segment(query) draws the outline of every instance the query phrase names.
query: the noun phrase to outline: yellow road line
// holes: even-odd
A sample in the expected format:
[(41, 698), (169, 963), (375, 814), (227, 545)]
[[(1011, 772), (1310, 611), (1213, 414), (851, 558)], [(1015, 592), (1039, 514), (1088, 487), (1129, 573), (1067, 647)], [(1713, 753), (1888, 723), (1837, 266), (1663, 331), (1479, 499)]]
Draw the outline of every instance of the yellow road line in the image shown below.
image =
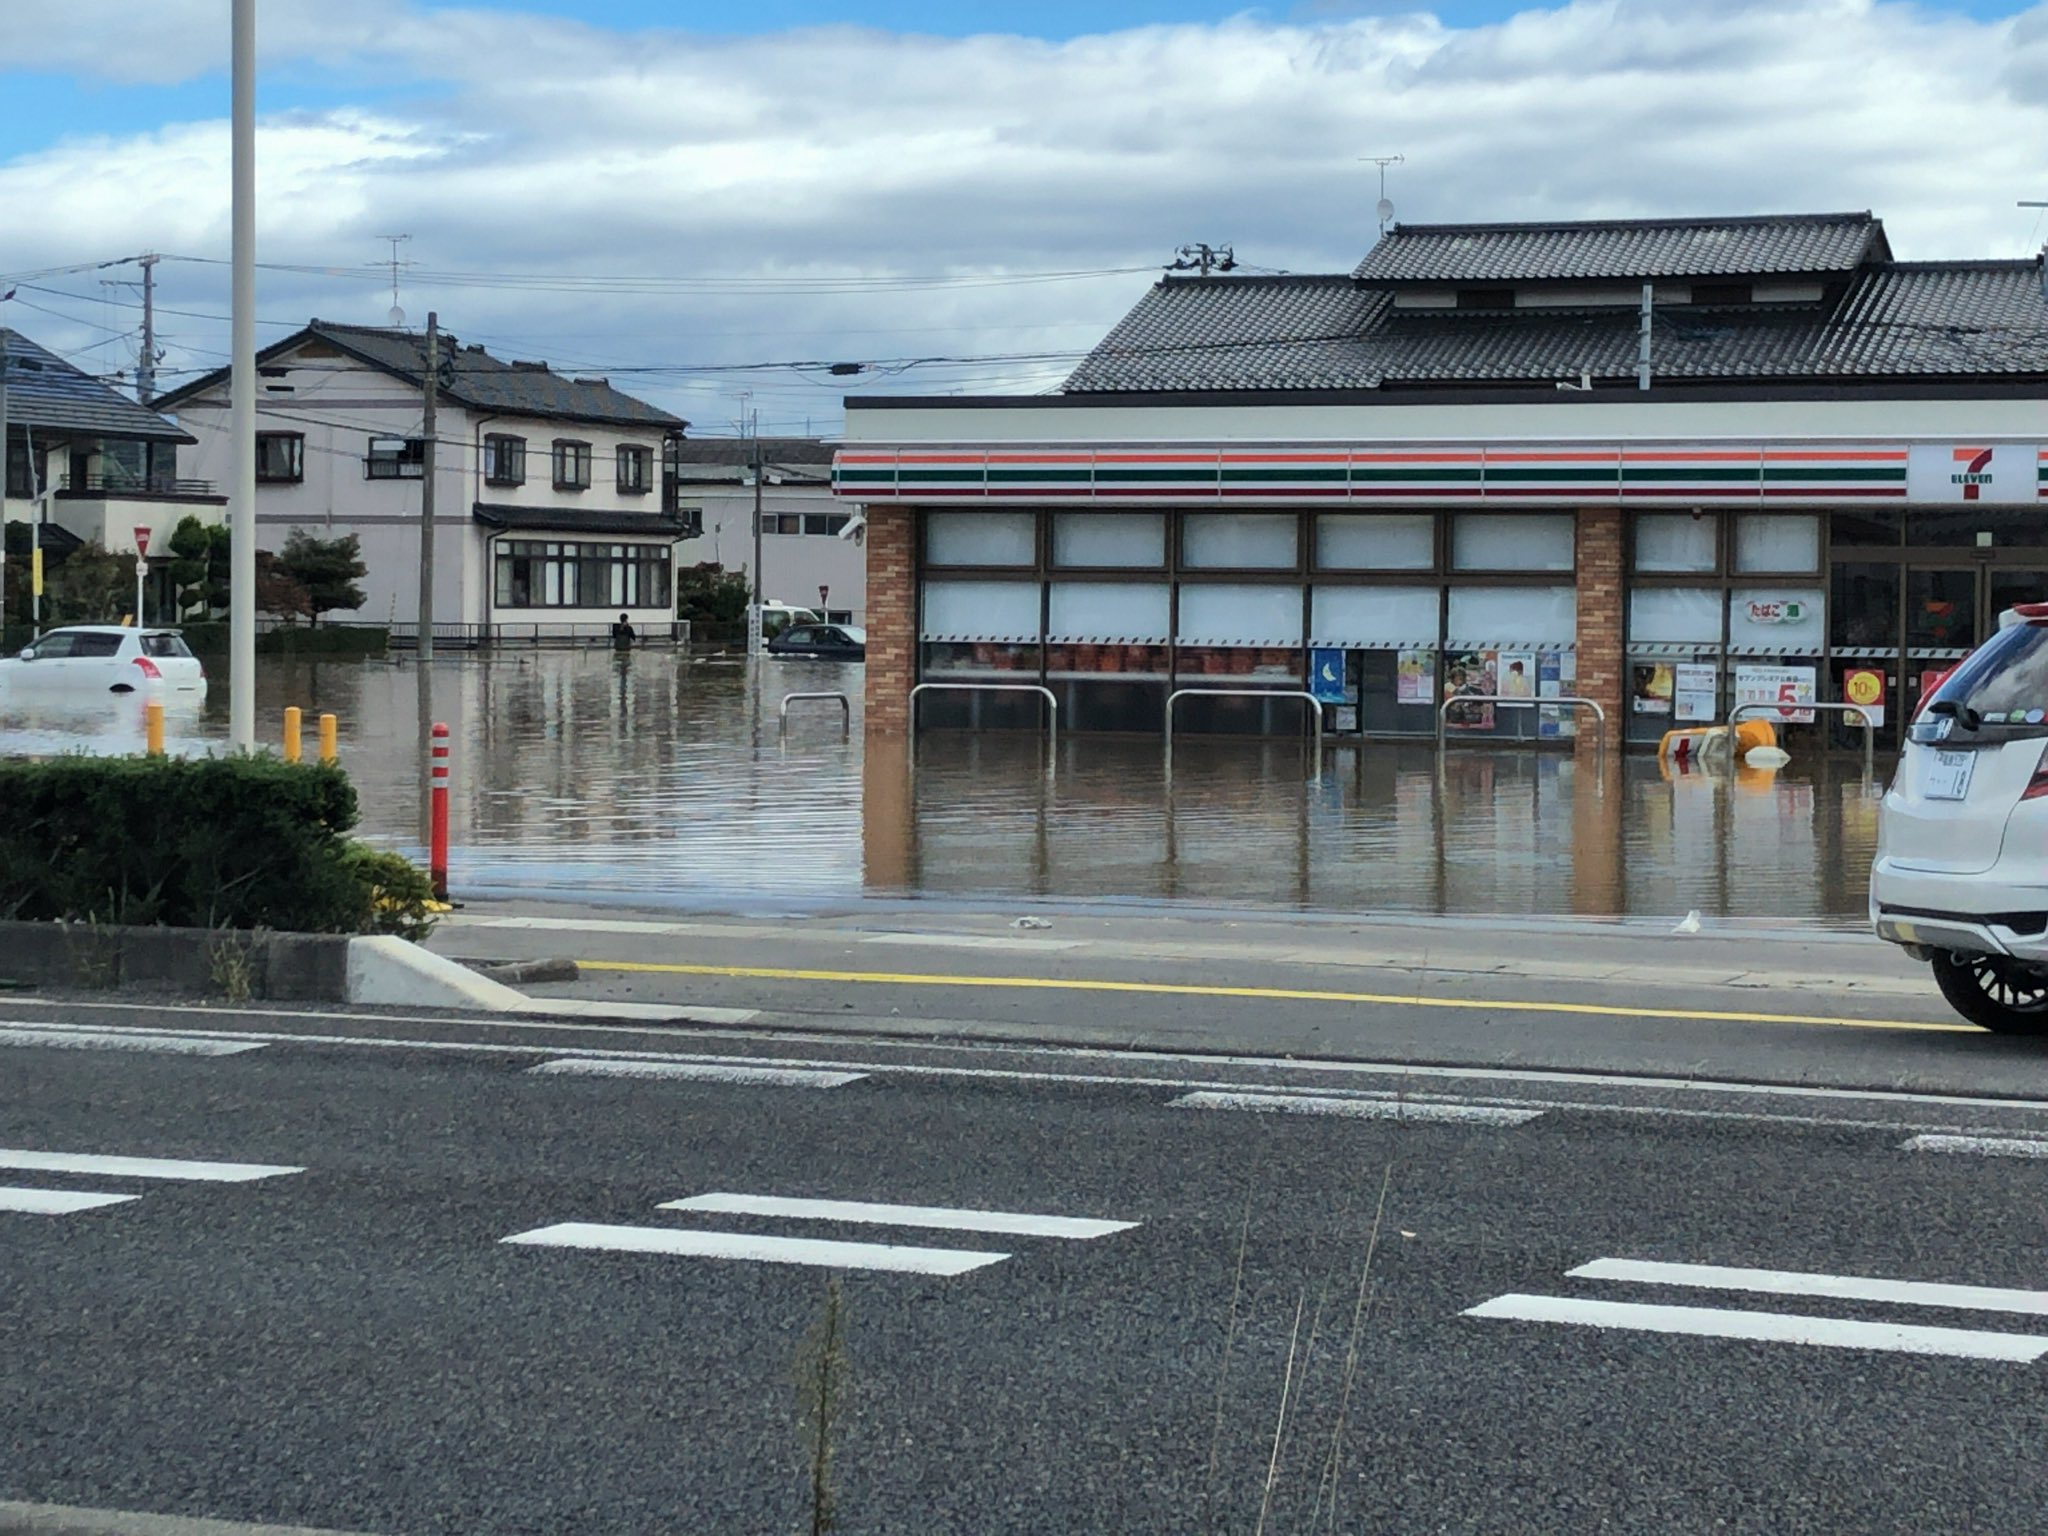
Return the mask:
[(881, 985), (1128, 993), (1153, 995), (1320, 1002), (1650, 1019), (1819, 1026), (1883, 1030), (1980, 1033), (1976, 1026), (1962, 1023), (1887, 1020), (1789, 1014), (1660, 1008), (1546, 1001), (1461, 998), (1298, 989), (1058, 978), (849, 971), (594, 960), (582, 960), (578, 966), (589, 971)]

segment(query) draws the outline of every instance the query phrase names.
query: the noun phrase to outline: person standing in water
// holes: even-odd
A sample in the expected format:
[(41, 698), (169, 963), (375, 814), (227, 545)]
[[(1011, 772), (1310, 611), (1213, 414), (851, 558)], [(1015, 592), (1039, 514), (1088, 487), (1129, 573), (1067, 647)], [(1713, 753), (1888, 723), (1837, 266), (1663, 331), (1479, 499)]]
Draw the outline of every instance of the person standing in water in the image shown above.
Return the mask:
[(628, 615), (623, 611), (611, 629), (612, 642), (615, 650), (626, 651), (631, 649), (637, 637), (634, 629), (628, 620)]

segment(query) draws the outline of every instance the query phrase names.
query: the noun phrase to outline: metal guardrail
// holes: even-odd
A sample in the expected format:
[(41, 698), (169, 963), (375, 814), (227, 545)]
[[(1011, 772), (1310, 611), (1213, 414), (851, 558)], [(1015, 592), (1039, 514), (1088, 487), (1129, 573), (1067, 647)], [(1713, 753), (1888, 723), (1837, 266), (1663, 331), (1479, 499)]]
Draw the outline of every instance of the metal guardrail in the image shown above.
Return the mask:
[(1447, 715), (1452, 707), (1462, 704), (1488, 704), (1530, 707), (1561, 706), (1588, 710), (1593, 714), (1596, 725), (1597, 763), (1603, 773), (1608, 747), (1608, 729), (1605, 709), (1597, 701), (1581, 696), (1548, 696), (1544, 697), (1462, 694), (1446, 699), (1439, 710), (1436, 736), (1440, 759), (1448, 741)]
[(796, 692), (785, 695), (779, 703), (779, 733), (783, 735), (787, 733), (790, 705), (795, 702), (818, 701), (835, 701), (841, 706), (843, 714), (843, 732), (846, 739), (850, 740), (850, 725), (851, 713), (850, 698), (843, 692), (832, 691), (828, 692)]
[(1058, 730), (1058, 699), (1051, 689), (1042, 685), (948, 682), (926, 682), (915, 685), (910, 691), (908, 707), (909, 734), (913, 741), (917, 731), (917, 701), (920, 694), (936, 691), (978, 693), (982, 692), (1029, 693), (1041, 696), (1046, 700), (1048, 744), (1056, 750)]
[(1188, 697), (1226, 697), (1300, 700), (1306, 703), (1314, 742), (1314, 755), (1311, 761), (1311, 774), (1320, 774), (1324, 736), (1322, 720), (1322, 701), (1308, 690), (1252, 688), (1185, 688), (1170, 692), (1166, 702), (1164, 720), (1164, 754), (1167, 770), (1170, 775), (1173, 745), (1174, 707), (1182, 699)]
[(1728, 723), (1731, 730), (1743, 715), (1765, 712), (1814, 711), (1854, 715), (1864, 729), (1863, 773), (1866, 780), (1872, 776), (1874, 769), (1874, 749), (1875, 725), (1867, 708), (1853, 703), (1803, 702), (1796, 703), (1754, 702), (1737, 705), (1729, 714)]

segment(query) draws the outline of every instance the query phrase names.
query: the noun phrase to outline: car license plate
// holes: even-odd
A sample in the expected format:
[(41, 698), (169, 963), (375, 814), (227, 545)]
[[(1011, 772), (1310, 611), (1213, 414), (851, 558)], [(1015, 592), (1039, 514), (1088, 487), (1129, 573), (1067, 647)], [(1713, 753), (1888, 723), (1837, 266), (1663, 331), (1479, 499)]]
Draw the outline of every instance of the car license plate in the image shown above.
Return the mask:
[(1978, 754), (1966, 751), (1937, 751), (1926, 775), (1924, 793), (1928, 799), (1958, 801), (1966, 798)]

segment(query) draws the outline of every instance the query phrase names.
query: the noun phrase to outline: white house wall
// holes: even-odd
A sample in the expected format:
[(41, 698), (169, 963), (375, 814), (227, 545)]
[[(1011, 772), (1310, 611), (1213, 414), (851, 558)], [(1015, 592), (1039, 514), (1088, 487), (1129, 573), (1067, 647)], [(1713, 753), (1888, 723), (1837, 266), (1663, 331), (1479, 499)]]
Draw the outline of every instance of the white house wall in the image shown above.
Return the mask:
[[(862, 543), (832, 535), (764, 534), (762, 539), (763, 589), (769, 600), (804, 607), (817, 606), (819, 585), (829, 588), (828, 606), (834, 610), (852, 610), (856, 624), (864, 620), (866, 604), (865, 548)], [(685, 481), (680, 491), (683, 503), (702, 507), (704, 535), (681, 548), (683, 563), (716, 562), (729, 571), (750, 573), (753, 560), (753, 488), (729, 483)], [(765, 487), (763, 512), (845, 516), (852, 510), (826, 487)]]

